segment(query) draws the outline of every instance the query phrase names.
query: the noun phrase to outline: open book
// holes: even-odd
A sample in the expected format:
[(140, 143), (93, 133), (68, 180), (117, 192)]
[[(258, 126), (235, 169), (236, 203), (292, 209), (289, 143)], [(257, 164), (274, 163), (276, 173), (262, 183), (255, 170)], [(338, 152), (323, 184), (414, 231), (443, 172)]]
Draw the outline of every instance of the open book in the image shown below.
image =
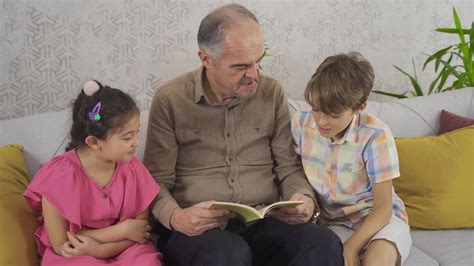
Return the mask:
[(209, 209), (224, 209), (228, 210), (237, 214), (239, 218), (243, 220), (244, 222), (248, 222), (263, 218), (267, 213), (273, 209), (284, 208), (291, 208), (303, 203), (303, 201), (281, 201), (269, 205), (263, 208), (258, 210), (252, 207), (245, 205), (236, 203), (226, 202), (216, 202), (209, 207)]

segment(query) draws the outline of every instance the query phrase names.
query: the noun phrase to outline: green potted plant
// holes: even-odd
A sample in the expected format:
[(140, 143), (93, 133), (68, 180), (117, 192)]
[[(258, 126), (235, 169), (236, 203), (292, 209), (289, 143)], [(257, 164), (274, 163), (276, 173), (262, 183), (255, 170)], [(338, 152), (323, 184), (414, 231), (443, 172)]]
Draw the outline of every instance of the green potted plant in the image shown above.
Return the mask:
[[(441, 49), (428, 56), (423, 65), (422, 71), (429, 64), (434, 62), (434, 69), (436, 74), (436, 78), (430, 84), (425, 94), (418, 81), (413, 60), (412, 63), (415, 75), (411, 75), (397, 66), (394, 66), (396, 69), (409, 78), (413, 87), (412, 90), (397, 94), (378, 90), (374, 90), (375, 93), (398, 98), (406, 98), (412, 96), (418, 96), (429, 95), (433, 93), (438, 93), (468, 87), (474, 87), (474, 63), (473, 59), (474, 49), (474, 22), (471, 23), (471, 29), (463, 29), (455, 8), (453, 6), (453, 15), (455, 28), (439, 28), (435, 30), (438, 32), (452, 34), (458, 34), (460, 42)], [(446, 83), (450, 77), (453, 83)], [(469, 36), (467, 41), (465, 35)]]

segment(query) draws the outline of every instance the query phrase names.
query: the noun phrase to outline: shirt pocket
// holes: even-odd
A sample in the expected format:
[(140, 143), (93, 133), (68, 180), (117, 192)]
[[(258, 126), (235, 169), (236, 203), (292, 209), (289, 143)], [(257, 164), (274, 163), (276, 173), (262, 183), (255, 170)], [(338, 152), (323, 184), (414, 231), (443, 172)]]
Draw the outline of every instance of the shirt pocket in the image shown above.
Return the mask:
[(272, 131), (272, 127), (258, 126), (244, 126), (239, 128), (241, 140), (240, 143), (242, 143), (241, 150), (241, 156), (246, 162), (253, 163), (267, 161), (272, 161), (270, 142)]
[(367, 192), (369, 185), (365, 168), (365, 164), (362, 162), (355, 162), (351, 163), (338, 164), (337, 175), (337, 187), (338, 193), (346, 195), (355, 195), (361, 193)]
[(177, 160), (177, 164), (195, 166), (204, 166), (212, 163), (216, 161), (217, 155), (216, 134), (214, 130), (210, 129), (178, 129), (176, 134), (179, 145), (179, 151)]

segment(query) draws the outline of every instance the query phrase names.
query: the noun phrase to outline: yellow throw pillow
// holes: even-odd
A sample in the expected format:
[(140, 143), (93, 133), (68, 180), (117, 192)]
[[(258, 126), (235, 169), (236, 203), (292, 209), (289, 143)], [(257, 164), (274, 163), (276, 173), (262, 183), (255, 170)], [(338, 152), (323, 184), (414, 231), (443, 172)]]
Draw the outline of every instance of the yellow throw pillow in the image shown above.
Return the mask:
[(20, 145), (5, 145), (0, 148), (0, 230), (2, 233), (0, 240), (0, 265), (39, 265), (39, 260), (33, 235), (39, 224), (33, 212), (22, 195), (29, 183), (29, 177), (23, 157), (23, 147)]
[(401, 176), (394, 180), (395, 189), (406, 205), (410, 226), (425, 229), (474, 228), (474, 125), (436, 136), (413, 138), (397, 138), (396, 142), (399, 156)]

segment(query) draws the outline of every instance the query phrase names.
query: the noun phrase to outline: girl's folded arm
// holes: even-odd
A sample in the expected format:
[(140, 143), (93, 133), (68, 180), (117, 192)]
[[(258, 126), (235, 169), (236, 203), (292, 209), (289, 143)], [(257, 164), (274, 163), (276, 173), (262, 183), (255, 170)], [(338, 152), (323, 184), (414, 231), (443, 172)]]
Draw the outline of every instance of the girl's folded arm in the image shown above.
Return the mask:
[(61, 249), (62, 245), (68, 241), (67, 234), (69, 227), (69, 223), (49, 201), (44, 197), (42, 199), (42, 207), (45, 227), (48, 234), (48, 237), (53, 249), (57, 255), (63, 256)]
[(137, 242), (142, 242), (137, 240), (137, 237), (133, 236), (146, 229), (145, 228), (149, 227), (147, 220), (148, 216), (148, 209), (143, 212), (135, 217), (135, 219), (128, 219), (120, 223), (114, 225), (99, 229), (86, 230), (80, 231), (76, 234), (84, 235), (92, 238), (101, 243), (111, 243), (120, 241), (125, 240), (133, 240)]

